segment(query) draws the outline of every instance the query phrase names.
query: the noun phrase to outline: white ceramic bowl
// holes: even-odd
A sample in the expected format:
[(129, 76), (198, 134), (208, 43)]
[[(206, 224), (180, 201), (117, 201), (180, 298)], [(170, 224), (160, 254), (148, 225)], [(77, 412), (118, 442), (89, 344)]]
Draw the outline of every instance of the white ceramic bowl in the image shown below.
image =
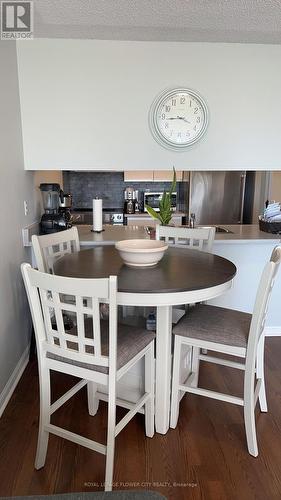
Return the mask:
[(121, 257), (124, 261), (126, 265), (134, 267), (147, 267), (156, 265), (162, 258), (164, 254), (168, 247), (168, 245), (163, 241), (144, 239), (132, 239), (120, 241), (115, 244), (116, 249), (119, 251)]

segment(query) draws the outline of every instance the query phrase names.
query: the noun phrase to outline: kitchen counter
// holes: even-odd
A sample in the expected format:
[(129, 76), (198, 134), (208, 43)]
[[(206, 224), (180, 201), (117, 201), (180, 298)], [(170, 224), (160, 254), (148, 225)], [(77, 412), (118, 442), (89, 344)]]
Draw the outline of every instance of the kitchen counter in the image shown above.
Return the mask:
[[(139, 218), (146, 217), (151, 218), (151, 216), (146, 212), (136, 212), (138, 213), (130, 214), (124, 214), (126, 218), (127, 217), (141, 217)], [(180, 216), (182, 217), (186, 215), (184, 212), (179, 211), (175, 211), (171, 214), (174, 216)]]
[(215, 238), (215, 242), (217, 243), (221, 241), (224, 243), (236, 243), (249, 243), (249, 241), (258, 243), (262, 243), (264, 242), (268, 243), (272, 241), (274, 244), (278, 244), (281, 240), (281, 235), (268, 233), (259, 230), (259, 224), (237, 225), (224, 225), (222, 224), (218, 227), (224, 228), (232, 232), (229, 233), (216, 233)]
[[(77, 225), (81, 246), (87, 246), (99, 244), (113, 244), (117, 241), (126, 239), (141, 238), (147, 238), (149, 237), (144, 227), (136, 225), (125, 226), (121, 225), (104, 225), (104, 231), (101, 233), (95, 233), (91, 232), (91, 226), (85, 225)], [(226, 243), (259, 243), (269, 243), (278, 244), (281, 240), (281, 235), (277, 235), (260, 231), (258, 225), (219, 225), (232, 233), (216, 233), (215, 238), (215, 244)]]
[(87, 246), (106, 245), (111, 245), (120, 240), (131, 239), (137, 239), (150, 238), (145, 228), (136, 226), (110, 225), (103, 225), (104, 230), (100, 233), (95, 233), (91, 231), (91, 226), (87, 225), (77, 225), (81, 247)]
[[(128, 226), (118, 225), (104, 225), (104, 231), (101, 233), (92, 233), (90, 225), (77, 225), (81, 246), (88, 246), (102, 244), (113, 244), (117, 241), (126, 239), (141, 238), (147, 238), (149, 237), (144, 226), (138, 226), (137, 224)], [(220, 225), (219, 227), (229, 230), (232, 233), (216, 233), (215, 238), (215, 245), (219, 245), (221, 243), (227, 244), (244, 243), (267, 243), (278, 244), (281, 240), (281, 235), (277, 235), (260, 231), (258, 224), (254, 225)], [(23, 238), (24, 246), (31, 246), (31, 238), (32, 234), (38, 234), (39, 228), (38, 222), (31, 225), (23, 229)]]

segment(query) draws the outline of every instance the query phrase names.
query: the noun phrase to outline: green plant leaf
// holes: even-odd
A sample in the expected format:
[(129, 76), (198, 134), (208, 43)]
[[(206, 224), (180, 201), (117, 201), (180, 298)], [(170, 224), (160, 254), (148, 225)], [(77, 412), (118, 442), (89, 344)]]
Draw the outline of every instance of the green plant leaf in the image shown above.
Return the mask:
[(167, 213), (164, 215), (163, 213), (162, 220), (164, 225), (168, 225), (170, 223), (171, 219), (171, 213)]
[[(167, 210), (171, 205), (171, 200), (169, 194), (164, 191), (163, 196), (161, 202), (161, 208), (163, 208), (163, 210)], [(159, 205), (160, 207), (160, 204)]]
[(145, 205), (145, 207), (147, 211), (152, 218), (160, 220), (162, 223), (161, 219), (161, 217), (160, 213), (156, 212), (153, 208), (148, 205)]
[(161, 224), (166, 225), (170, 223), (172, 217), (171, 200), (172, 193), (176, 190), (176, 172), (173, 166), (173, 180), (169, 192), (164, 191), (162, 198), (159, 202), (159, 212), (156, 212), (151, 206), (145, 205), (146, 210), (152, 218), (159, 220)]
[(174, 165), (173, 167), (173, 179), (170, 189), (169, 194), (171, 195), (176, 189), (176, 182), (177, 184), (176, 173)]

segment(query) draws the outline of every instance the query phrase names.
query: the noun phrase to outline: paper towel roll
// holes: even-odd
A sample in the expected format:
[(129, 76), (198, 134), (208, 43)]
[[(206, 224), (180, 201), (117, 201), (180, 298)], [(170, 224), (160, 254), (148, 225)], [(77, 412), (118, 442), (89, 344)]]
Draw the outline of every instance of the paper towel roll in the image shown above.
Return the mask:
[(94, 198), (96, 199), (93, 199), (93, 231), (96, 232), (100, 232), (103, 230), (102, 223), (102, 199), (98, 198)]

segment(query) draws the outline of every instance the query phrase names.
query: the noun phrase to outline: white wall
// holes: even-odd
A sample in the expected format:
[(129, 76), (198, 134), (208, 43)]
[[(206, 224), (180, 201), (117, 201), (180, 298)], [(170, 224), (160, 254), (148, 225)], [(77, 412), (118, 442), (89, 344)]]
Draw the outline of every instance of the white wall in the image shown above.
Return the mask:
[[(37, 39), (30, 43), (18, 42), (19, 76), (24, 138), (25, 165), (27, 169), (107, 169), (111, 170), (146, 169), (169, 169), (174, 165), (179, 169), (258, 169), (269, 170), (281, 168), (281, 152), (280, 129), (281, 102), (279, 98), (281, 85), (281, 45), (271, 45), (104, 41), (90, 40), (59, 40)], [(190, 87), (200, 92), (208, 103), (210, 114), (210, 124), (205, 138), (187, 152), (170, 152), (158, 145), (151, 136), (148, 126), (148, 111), (153, 100), (163, 89), (180, 85)]]
[[(23, 248), (21, 231), (22, 227), (36, 220), (37, 206), (33, 182), (33, 173), (24, 171), (21, 128), (16, 52), (15, 43), (10, 41), (0, 41), (0, 65), (1, 69), (0, 88), (0, 107), (1, 111), (0, 130), (0, 188), (1, 210), (0, 226), (1, 242), (0, 275), (0, 404), (4, 388), (29, 343), (31, 328), (30, 317), (20, 271), (20, 264), (29, 258), (27, 250)], [(29, 216), (24, 216), (23, 201), (28, 200)]]

